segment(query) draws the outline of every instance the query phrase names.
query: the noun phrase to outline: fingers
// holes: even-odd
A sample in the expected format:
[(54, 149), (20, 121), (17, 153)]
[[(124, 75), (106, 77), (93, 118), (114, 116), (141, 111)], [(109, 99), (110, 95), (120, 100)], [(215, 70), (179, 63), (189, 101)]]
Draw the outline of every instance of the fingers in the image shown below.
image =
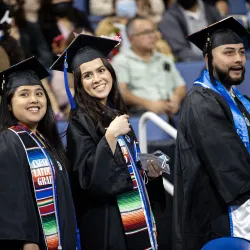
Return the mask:
[(161, 175), (161, 170), (153, 160), (149, 161), (147, 161), (148, 165), (148, 172), (147, 174), (150, 178), (151, 177), (155, 178)]

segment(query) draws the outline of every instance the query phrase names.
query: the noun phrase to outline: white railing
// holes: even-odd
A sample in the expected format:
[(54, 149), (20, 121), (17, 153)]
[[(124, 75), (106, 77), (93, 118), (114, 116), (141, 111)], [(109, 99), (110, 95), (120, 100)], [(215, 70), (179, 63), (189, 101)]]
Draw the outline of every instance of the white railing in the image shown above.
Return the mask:
[[(139, 121), (139, 142), (142, 154), (143, 153), (147, 153), (147, 129), (146, 124), (148, 120), (150, 120), (167, 133), (172, 137), (175, 139), (176, 139), (177, 135), (177, 130), (153, 112), (145, 112), (141, 117)], [(165, 189), (169, 194), (173, 196), (174, 192), (174, 188), (172, 184), (167, 180), (164, 177), (163, 179), (163, 184)]]

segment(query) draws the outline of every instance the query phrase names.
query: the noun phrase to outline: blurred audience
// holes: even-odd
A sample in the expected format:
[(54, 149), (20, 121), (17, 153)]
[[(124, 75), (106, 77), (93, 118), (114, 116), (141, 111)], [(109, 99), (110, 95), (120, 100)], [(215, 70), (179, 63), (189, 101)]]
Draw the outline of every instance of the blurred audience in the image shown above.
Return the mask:
[[(115, 55), (119, 52), (130, 47), (130, 42), (127, 36), (126, 31), (126, 25), (129, 19), (134, 17), (139, 14), (138, 11), (139, 1), (131, 0), (115, 0), (113, 8), (114, 9), (114, 13), (112, 16), (104, 18), (98, 25), (96, 29), (95, 34), (98, 36), (104, 35), (113, 38), (117, 36), (121, 37), (122, 41), (120, 46), (113, 50), (111, 57)], [(172, 57), (173, 57), (171, 49), (169, 45), (163, 40), (160, 32), (157, 32), (157, 36), (156, 49), (160, 52)]]
[(189, 42), (186, 38), (187, 35), (195, 32), (207, 26), (220, 20), (221, 16), (216, 7), (206, 3), (204, 3), (200, 0), (177, 0), (165, 13), (159, 27), (164, 39), (168, 42), (171, 47), (174, 54), (177, 60), (182, 61), (199, 60), (203, 60), (202, 52), (194, 45)]
[(117, 74), (120, 85), (125, 101), (129, 106), (137, 111), (144, 110), (149, 110), (159, 114), (164, 113), (170, 116), (177, 113), (181, 103), (186, 93), (185, 83), (176, 68), (171, 58), (159, 52), (155, 51), (157, 38), (156, 31), (154, 24), (152, 21), (144, 17), (135, 17), (128, 22), (126, 28), (127, 34), (132, 47), (114, 57), (112, 62)]
[(229, 5), (227, 0), (203, 0), (203, 2), (204, 2), (211, 5), (216, 6), (216, 7), (220, 13), (222, 15), (220, 16), (225, 16), (229, 14)]
[(65, 43), (71, 33), (76, 29), (84, 29), (92, 33), (93, 31), (90, 23), (85, 13), (73, 7), (73, 2), (70, 0), (41, 0), (41, 7), (39, 11), (39, 19), (43, 33), (46, 39), (47, 43), (51, 50), (56, 48), (56, 46), (61, 47), (63, 43)]
[[(155, 22), (158, 23), (161, 19), (165, 9), (164, 0), (135, 0), (137, 7), (137, 14), (141, 16), (145, 16), (149, 18)], [(89, 0), (88, 3), (90, 15), (99, 16), (104, 16), (104, 17), (113, 15), (114, 13), (114, 5), (117, 0)], [(127, 2), (125, 1), (131, 2), (131, 0), (118, 0), (121, 1)], [(129, 11), (125, 9), (121, 10), (124, 12), (128, 12)], [(132, 13), (131, 16), (129, 17), (132, 17)]]
[(26, 58), (28, 58), (31, 56), (36, 56), (39, 61), (46, 67), (50, 66), (53, 60), (50, 52), (40, 27), (40, 24), (38, 20), (38, 11), (40, 7), (40, 3), (39, 0), (15, 0), (9, 1), (5, 0), (11, 10), (11, 13), (13, 16), (14, 21), (12, 25), (13, 26), (11, 34), (16, 40), (19, 40)]
[(7, 54), (10, 65), (13, 65), (25, 59), (25, 56), (22, 48), (18, 41), (16, 41), (11, 35), (10, 37), (12, 18), (10, 14), (10, 8), (1, 0), (0, 1), (0, 45), (2, 49)]

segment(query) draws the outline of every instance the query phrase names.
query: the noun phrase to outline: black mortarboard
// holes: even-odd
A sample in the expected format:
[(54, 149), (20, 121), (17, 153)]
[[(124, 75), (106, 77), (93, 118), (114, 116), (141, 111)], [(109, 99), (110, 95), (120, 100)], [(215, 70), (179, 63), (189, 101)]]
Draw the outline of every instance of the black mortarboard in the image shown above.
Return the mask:
[(40, 80), (49, 76), (50, 74), (35, 57), (31, 57), (17, 64), (16, 64), (5, 70), (0, 73), (0, 78), (2, 83), (1, 90), (2, 91), (6, 88), (14, 88), (19, 87), (25, 85), (41, 85), (41, 81)]
[(120, 42), (120, 40), (111, 39), (106, 37), (99, 37), (83, 34), (79, 34), (71, 43), (66, 49), (63, 53), (53, 64), (53, 65), (49, 68), (53, 70), (64, 71), (64, 78), (66, 91), (72, 110), (76, 107), (74, 100), (70, 91), (67, 76), (67, 72), (71, 73), (74, 72), (77, 67), (84, 63), (89, 62), (95, 59), (100, 58), (107, 58), (110, 53)]
[(207, 53), (207, 50), (209, 46), (212, 50), (213, 49), (221, 45), (230, 44), (234, 44), (243, 43), (243, 42), (242, 38), (247, 37), (249, 37), (250, 33), (236, 20), (232, 17), (228, 17), (201, 30), (188, 36), (188, 40), (194, 44), (200, 49), (202, 50), (204, 55)]
[(67, 62), (68, 66), (67, 71), (71, 73), (80, 65), (98, 58), (106, 58), (114, 48), (118, 45), (120, 41), (104, 37), (99, 37), (83, 34), (79, 34), (71, 43), (66, 49), (63, 53), (53, 64), (50, 68), (54, 70), (63, 71), (64, 67), (65, 55), (67, 51)]

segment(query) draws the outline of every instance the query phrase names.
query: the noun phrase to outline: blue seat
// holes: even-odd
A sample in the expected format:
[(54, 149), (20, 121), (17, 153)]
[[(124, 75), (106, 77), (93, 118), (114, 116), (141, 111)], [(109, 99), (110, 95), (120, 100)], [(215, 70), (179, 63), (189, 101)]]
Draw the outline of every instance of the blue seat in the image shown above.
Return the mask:
[(246, 5), (246, 0), (228, 0), (229, 5), (230, 9), (230, 14), (239, 14), (243, 15), (247, 14), (248, 11)]
[(73, 3), (74, 7), (86, 13), (87, 13), (87, 5), (86, 0), (73, 0)]
[(205, 68), (205, 62), (203, 61), (195, 61), (193, 62), (185, 62), (177, 63), (176, 66), (180, 73), (184, 79), (187, 85), (187, 89), (190, 90), (193, 84), (194, 80), (198, 78), (201, 74), (201, 73)]
[(201, 250), (250, 250), (250, 242), (246, 240), (241, 238), (231, 237), (222, 237), (224, 238), (219, 238), (211, 241), (206, 244)]

